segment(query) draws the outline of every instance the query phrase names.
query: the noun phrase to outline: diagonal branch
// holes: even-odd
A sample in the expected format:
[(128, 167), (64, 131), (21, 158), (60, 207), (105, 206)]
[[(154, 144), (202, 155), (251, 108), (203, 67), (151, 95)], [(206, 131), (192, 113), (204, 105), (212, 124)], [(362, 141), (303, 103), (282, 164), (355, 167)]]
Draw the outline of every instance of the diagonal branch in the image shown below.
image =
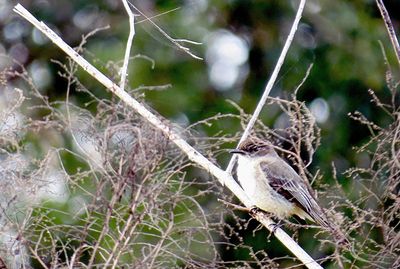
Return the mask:
[(395, 33), (394, 28), (387, 10), (382, 0), (376, 0), (377, 5), (380, 11), (382, 17), (385, 23), (386, 28), (390, 38), (394, 50), (399, 64), (400, 66), (400, 46)]
[[(69, 46), (55, 33), (44, 23), (40, 22), (21, 5), (17, 4), (14, 8), (14, 11), (30, 22), (38, 29), (49, 38), (58, 46), (73, 60), (92, 76), (118, 97), (142, 116), (156, 128), (158, 128), (169, 140), (177, 145), (188, 157), (192, 161), (204, 169), (217, 178), (220, 183), (225, 185), (246, 207), (252, 207), (251, 201), (241, 188), (232, 177), (231, 174), (221, 169), (211, 162), (192, 147), (171, 128), (165, 119), (161, 119), (147, 110), (144, 106), (134, 99), (92, 65)], [(275, 226), (271, 219), (261, 212), (255, 214), (255, 218), (269, 230), (274, 231), (275, 236), (308, 268), (316, 268), (321, 269), (322, 267), (315, 261), (288, 235), (280, 228), (275, 229)]]
[[(260, 113), (265, 104), (271, 90), (276, 80), (280, 70), (283, 64), (288, 51), (294, 38), (295, 33), (296, 33), (299, 22), (302, 16), (306, 0), (301, 0), (297, 11), (296, 16), (282, 51), (280, 56), (268, 82), (264, 90), (264, 92), (245, 130), (239, 142), (239, 144), (245, 140), (250, 134), (251, 130), (259, 116)], [(233, 155), (226, 169), (227, 172), (231, 173), (233, 168), (236, 161), (237, 156)]]
[(123, 91), (125, 88), (125, 84), (127, 75), (130, 56), (133, 38), (135, 34), (135, 24), (134, 15), (129, 6), (127, 0), (122, 0), (124, 6), (126, 10), (129, 17), (129, 22), (130, 30), (127, 42), (126, 47), (123, 65), (120, 71), (121, 79), (120, 83), (120, 87)]

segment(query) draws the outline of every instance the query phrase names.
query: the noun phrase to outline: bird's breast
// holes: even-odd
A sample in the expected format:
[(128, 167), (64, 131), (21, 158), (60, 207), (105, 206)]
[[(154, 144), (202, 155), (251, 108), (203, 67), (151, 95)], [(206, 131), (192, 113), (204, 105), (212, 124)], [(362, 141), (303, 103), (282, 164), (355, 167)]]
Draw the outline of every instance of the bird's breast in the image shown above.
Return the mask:
[(237, 177), (243, 189), (252, 201), (254, 205), (268, 212), (272, 212), (281, 218), (291, 215), (294, 209), (294, 205), (287, 200), (282, 196), (275, 191), (274, 191), (264, 173), (261, 169), (260, 165), (257, 161), (248, 159), (248, 158), (239, 155), (237, 170)]
[(257, 176), (259, 176), (254, 166), (254, 163), (245, 157), (239, 156), (238, 160), (237, 173), (237, 178), (247, 195), (252, 195), (255, 193), (257, 186)]

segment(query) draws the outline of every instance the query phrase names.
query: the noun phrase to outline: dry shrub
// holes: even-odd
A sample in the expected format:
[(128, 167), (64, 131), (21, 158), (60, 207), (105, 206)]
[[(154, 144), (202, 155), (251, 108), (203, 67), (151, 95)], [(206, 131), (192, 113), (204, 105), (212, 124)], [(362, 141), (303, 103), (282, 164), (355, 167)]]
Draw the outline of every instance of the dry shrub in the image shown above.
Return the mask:
[(352, 219), (350, 229), (357, 240), (357, 258), (359, 262), (354, 264), (354, 268), (362, 268), (366, 266), (373, 268), (400, 268), (400, 248), (399, 231), (400, 202), (399, 197), (400, 185), (400, 105), (398, 93), (399, 89), (399, 82), (395, 82), (389, 68), (386, 75), (387, 81), (387, 86), (390, 92), (390, 99), (385, 103), (381, 101), (374, 91), (369, 90), (372, 102), (386, 114), (388, 121), (384, 123), (371, 121), (360, 112), (351, 113), (350, 117), (361, 124), (366, 126), (370, 132), (370, 139), (362, 146), (355, 148), (357, 153), (369, 156), (370, 161), (368, 167), (355, 167), (346, 171), (346, 175), (352, 179), (352, 197), (346, 201), (346, 208), (351, 209)]
[[(24, 104), (30, 111), (32, 119), (24, 118), (21, 126), (14, 126), (14, 131), (2, 126), (1, 139), (2, 163), (1, 168), (2, 192), (10, 194), (2, 197), (3, 223), (2, 228), (3, 242), (9, 242), (1, 248), (2, 257), (8, 257), (7, 262), (11, 267), (27, 267), (31, 264), (47, 268), (72, 267), (113, 267), (161, 268), (179, 266), (201, 267), (217, 259), (216, 247), (213, 243), (212, 233), (214, 229), (209, 221), (209, 217), (221, 215), (218, 211), (206, 212), (198, 200), (204, 199), (213, 188), (213, 182), (195, 179), (191, 180), (185, 179), (189, 163), (179, 151), (159, 132), (122, 103), (98, 99), (89, 93), (74, 76), (76, 68), (71, 62), (64, 70), (62, 76), (68, 80), (68, 91), (74, 88), (95, 98), (95, 113), (68, 102), (51, 102), (36, 89), (23, 67), (19, 66), (19, 71), (8, 69), (3, 71), (3, 75), (11, 79), (28, 82), (29, 90), (23, 95), (20, 89), (10, 95), (19, 95), (13, 98), (15, 104), (5, 110), (8, 114), (1, 114), (2, 119), (10, 119), (10, 113), (16, 113), (23, 109), (24, 98), (31, 101)], [(29, 145), (24, 144), (23, 140), (32, 133), (53, 140), (37, 141), (39, 151), (34, 153)], [(33, 158), (32, 154), (42, 155)], [(57, 130), (51, 129), (57, 125)]]

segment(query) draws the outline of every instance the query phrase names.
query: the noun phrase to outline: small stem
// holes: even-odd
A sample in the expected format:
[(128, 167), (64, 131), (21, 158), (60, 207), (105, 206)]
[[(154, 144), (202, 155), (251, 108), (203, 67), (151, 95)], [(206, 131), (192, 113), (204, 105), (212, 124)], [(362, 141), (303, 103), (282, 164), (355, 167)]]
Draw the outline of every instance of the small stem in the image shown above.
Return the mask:
[(126, 46), (125, 55), (123, 65), (120, 71), (121, 79), (120, 83), (120, 87), (123, 91), (125, 88), (125, 84), (128, 71), (128, 68), (131, 50), (133, 39), (135, 35), (135, 26), (134, 15), (131, 10), (126, 0), (122, 0), (124, 6), (126, 10), (129, 17), (129, 20), (130, 30)]
[(396, 36), (396, 34), (389, 15), (382, 0), (376, 0), (377, 5), (380, 11), (382, 17), (385, 23), (386, 28), (389, 35), (390, 39), (398, 61), (399, 66), (400, 64), (400, 46)]

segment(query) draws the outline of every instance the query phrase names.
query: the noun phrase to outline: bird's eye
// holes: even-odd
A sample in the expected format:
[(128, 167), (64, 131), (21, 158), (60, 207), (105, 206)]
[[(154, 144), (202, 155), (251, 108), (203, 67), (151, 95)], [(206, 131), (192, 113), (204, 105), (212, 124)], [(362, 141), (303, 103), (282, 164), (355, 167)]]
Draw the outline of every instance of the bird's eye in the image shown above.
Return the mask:
[(256, 152), (261, 148), (257, 145), (252, 145), (248, 148), (248, 152), (250, 153), (254, 153)]

